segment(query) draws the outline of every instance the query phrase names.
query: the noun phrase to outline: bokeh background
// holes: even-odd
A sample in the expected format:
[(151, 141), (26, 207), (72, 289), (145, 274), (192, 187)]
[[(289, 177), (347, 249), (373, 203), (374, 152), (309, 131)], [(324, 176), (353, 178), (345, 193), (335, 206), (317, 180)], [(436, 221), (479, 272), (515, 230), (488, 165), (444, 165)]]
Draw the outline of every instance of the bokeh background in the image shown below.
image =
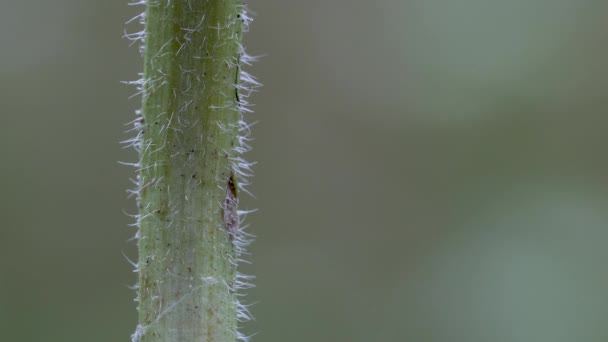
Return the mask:
[[(265, 85), (251, 100), (256, 104), (254, 150), (247, 157), (257, 162), (253, 193), (243, 206), (260, 210), (248, 218), (258, 239), (251, 248), (253, 262), (242, 269), (257, 276), (257, 287), (248, 294), (256, 320), (243, 329), (258, 341), (599, 342), (608, 340), (608, 161), (606, 157), (608, 122), (608, 2), (604, 0), (359, 0), (311, 1), (251, 0), (248, 5), (257, 15), (245, 42), (251, 55), (266, 55), (249, 70)], [(135, 153), (118, 145), (141, 99), (128, 99), (136, 90), (119, 82), (135, 79), (143, 66), (136, 47), (120, 36), (141, 29), (124, 23), (142, 10), (124, 1), (3, 1), (0, 7), (0, 341), (129, 341), (136, 324), (132, 268), (122, 255), (136, 259), (129, 216), (136, 206), (125, 194), (134, 172), (116, 161), (135, 161)]]

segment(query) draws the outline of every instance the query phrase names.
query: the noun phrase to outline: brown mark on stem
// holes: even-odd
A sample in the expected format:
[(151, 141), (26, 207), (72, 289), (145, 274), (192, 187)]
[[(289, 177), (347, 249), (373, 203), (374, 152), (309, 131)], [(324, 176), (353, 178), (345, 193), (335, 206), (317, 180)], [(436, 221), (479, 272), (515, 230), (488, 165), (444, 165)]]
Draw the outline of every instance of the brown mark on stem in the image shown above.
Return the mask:
[(229, 235), (230, 240), (233, 242), (238, 232), (239, 226), (240, 223), (237, 210), (238, 204), (237, 189), (233, 173), (232, 172), (227, 182), (226, 193), (223, 208), (223, 219), (225, 227)]

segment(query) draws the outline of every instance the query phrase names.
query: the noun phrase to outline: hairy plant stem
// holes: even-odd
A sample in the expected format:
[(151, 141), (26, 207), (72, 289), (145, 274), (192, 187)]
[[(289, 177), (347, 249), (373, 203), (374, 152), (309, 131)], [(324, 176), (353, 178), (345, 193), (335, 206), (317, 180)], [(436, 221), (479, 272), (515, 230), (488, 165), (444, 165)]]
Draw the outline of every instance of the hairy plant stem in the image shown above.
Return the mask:
[(132, 341), (185, 341), (227, 342), (237, 340), (237, 315), (244, 315), (236, 297), (239, 221), (236, 208), (238, 201), (237, 193), (239, 130), (241, 107), (239, 96), (240, 63), (242, 56), (241, 40), (244, 23), (242, 2), (233, 0), (149, 0), (145, 3), (144, 74), (140, 84), (143, 96), (142, 116), (136, 124), (140, 128), (137, 145), (140, 151), (138, 204), (139, 208), (138, 224), (139, 274), (138, 300), (139, 324)]

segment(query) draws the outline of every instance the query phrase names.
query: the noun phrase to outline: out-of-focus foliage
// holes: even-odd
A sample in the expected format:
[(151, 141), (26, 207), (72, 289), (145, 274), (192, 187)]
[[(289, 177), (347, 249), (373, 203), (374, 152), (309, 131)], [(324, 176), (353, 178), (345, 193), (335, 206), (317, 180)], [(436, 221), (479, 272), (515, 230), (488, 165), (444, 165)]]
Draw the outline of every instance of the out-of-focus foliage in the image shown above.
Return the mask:
[[(257, 199), (246, 202), (245, 208), (261, 208), (249, 221), (259, 240), (251, 247), (253, 264), (243, 270), (257, 275), (257, 286), (249, 295), (257, 321), (244, 329), (259, 333), (253, 341), (324, 341), (537, 342), (606, 341), (608, 337), (608, 248), (608, 191), (606, 154), (608, 119), (605, 106), (608, 89), (608, 2), (591, 0), (421, 0), (253, 1), (248, 2), (258, 16), (245, 40), (250, 54), (267, 54), (251, 70), (266, 86), (251, 99), (256, 103), (254, 151), (247, 158), (259, 162), (253, 189)], [(140, 11), (120, 1), (98, 2), (63, 0), (0, 3), (0, 54), (0, 156), (0, 218), (0, 341), (126, 341), (136, 325), (134, 293), (126, 287), (136, 280), (121, 252), (135, 258), (127, 212), (135, 212), (133, 200), (125, 198), (132, 170), (117, 164), (117, 160), (135, 161), (135, 153), (118, 146), (140, 100), (127, 98), (136, 91), (118, 82), (136, 78), (142, 67), (137, 49), (121, 38), (125, 22)], [(140, 30), (136, 24), (126, 26), (129, 31)]]

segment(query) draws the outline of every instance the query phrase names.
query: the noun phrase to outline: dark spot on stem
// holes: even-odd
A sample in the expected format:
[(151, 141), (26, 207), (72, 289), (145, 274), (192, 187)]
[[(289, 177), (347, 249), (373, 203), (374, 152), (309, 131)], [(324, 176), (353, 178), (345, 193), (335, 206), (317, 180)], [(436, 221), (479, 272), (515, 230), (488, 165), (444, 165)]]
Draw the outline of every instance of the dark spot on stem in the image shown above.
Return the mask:
[(239, 225), (240, 224), (237, 210), (238, 204), (238, 200), (237, 187), (233, 172), (230, 176), (227, 180), (226, 194), (225, 199), (223, 205), (223, 219), (225, 227), (229, 235), (230, 240), (233, 241), (237, 234), (238, 233)]
[(238, 88), (236, 85), (237, 85), (239, 81), (240, 63), (240, 54), (237, 58), (236, 71), (235, 80), (235, 94), (236, 102), (240, 104), (240, 101)]

